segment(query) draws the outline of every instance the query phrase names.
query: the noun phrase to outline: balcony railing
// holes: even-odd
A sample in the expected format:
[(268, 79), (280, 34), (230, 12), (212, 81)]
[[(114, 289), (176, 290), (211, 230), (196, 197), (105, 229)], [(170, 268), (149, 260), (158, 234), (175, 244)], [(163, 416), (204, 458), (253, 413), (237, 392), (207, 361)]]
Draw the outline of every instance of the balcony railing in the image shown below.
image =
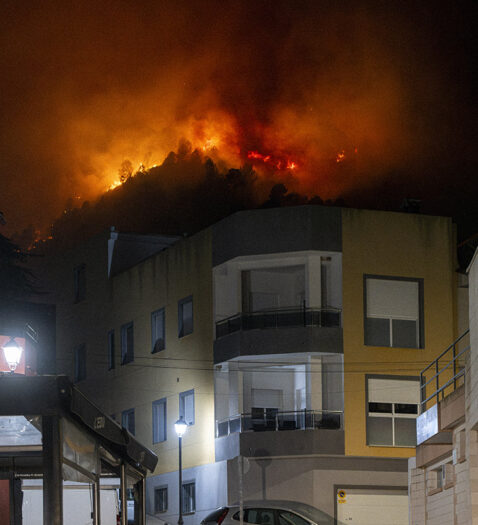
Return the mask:
[(318, 327), (336, 327), (341, 325), (341, 310), (336, 308), (317, 308), (297, 307), (295, 308), (289, 308), (262, 310), (257, 312), (245, 313), (240, 313), (220, 321), (216, 322), (216, 338), (223, 337), (237, 331), (270, 328), (309, 326)]
[(274, 431), (297, 430), (320, 429), (339, 430), (343, 429), (343, 411), (321, 410), (279, 411), (275, 409), (267, 408), (252, 408), (250, 413), (239, 414), (220, 420), (216, 421), (216, 438), (223, 437), (233, 433), (253, 431)]
[(466, 330), (458, 339), (447, 348), (433, 361), (425, 368), (420, 372), (421, 413), (427, 410), (427, 403), (435, 398), (436, 404), (447, 395), (450, 394), (465, 382), (465, 363), (466, 355), (470, 348), (469, 335), (469, 330)]

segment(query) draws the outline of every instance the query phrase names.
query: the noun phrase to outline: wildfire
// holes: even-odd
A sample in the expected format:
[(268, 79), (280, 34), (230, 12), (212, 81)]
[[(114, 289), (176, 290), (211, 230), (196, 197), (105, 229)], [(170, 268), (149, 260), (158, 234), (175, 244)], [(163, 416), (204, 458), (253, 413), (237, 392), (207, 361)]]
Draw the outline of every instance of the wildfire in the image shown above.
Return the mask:
[(121, 185), (122, 185), (123, 182), (121, 180), (117, 179), (108, 187), (108, 191), (114, 190), (116, 188)]
[(269, 154), (265, 155), (257, 151), (251, 150), (253, 151), (248, 151), (247, 156), (248, 159), (254, 161), (260, 161), (274, 169), (281, 170), (294, 170), (298, 168), (298, 163), (289, 159), (283, 159), (273, 156)]
[(345, 152), (346, 151), (342, 150), (336, 155), (336, 162), (339, 163), (344, 161), (345, 159)]

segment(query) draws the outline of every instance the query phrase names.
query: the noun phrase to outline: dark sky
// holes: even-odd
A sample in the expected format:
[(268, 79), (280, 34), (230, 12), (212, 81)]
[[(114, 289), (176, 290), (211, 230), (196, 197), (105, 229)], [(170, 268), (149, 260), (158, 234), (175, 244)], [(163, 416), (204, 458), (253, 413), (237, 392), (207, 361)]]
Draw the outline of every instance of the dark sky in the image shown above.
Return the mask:
[[(23, 2), (4, 0), (0, 8), (1, 69), (0, 90), (1, 169), (0, 208), (7, 218), (7, 234), (33, 224), (44, 229), (61, 213), (68, 198), (79, 203), (96, 197), (118, 178), (118, 169), (126, 159), (134, 166), (160, 164), (170, 150), (175, 150), (182, 138), (232, 167), (245, 163), (251, 150), (271, 159), (252, 161), (263, 177), (273, 177), (278, 164), (293, 189), (332, 198), (345, 194), (353, 205), (373, 205), (374, 199), (394, 200), (407, 196), (422, 198), (431, 213), (469, 213), (478, 195), (476, 168), (476, 78), (472, 2), (400, 1), (228, 1), (61, 1)], [(297, 169), (286, 171), (286, 163), (295, 162)]]

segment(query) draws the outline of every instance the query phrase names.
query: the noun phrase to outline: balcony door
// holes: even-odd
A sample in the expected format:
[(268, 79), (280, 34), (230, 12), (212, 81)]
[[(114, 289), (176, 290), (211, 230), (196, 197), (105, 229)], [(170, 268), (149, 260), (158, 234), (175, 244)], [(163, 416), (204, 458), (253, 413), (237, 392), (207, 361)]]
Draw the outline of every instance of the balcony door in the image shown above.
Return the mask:
[(283, 390), (279, 389), (262, 389), (252, 388), (252, 407), (265, 408), (273, 408), (278, 410), (282, 410), (283, 404)]
[(297, 308), (302, 307), (305, 296), (305, 266), (301, 265), (289, 266), (267, 268), (259, 268), (242, 272), (242, 312), (247, 313), (274, 310), (281, 308)]

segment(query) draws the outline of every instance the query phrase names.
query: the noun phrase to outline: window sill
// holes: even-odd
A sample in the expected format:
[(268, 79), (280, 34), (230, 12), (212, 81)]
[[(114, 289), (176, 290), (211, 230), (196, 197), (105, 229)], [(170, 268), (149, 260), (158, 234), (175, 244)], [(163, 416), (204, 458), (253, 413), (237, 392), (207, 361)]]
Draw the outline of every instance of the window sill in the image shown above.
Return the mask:
[(429, 489), (427, 493), (428, 496), (434, 495), (439, 493), (443, 491), (442, 487), (438, 487), (440, 488)]
[(182, 514), (183, 516), (187, 516), (194, 515), (196, 511), (192, 511), (190, 512), (186, 512), (188, 513), (183, 512)]
[(405, 446), (403, 445), (381, 445), (367, 444), (368, 447), (375, 448), (394, 448), (407, 449), (411, 449), (415, 450), (416, 446), (414, 445)]

